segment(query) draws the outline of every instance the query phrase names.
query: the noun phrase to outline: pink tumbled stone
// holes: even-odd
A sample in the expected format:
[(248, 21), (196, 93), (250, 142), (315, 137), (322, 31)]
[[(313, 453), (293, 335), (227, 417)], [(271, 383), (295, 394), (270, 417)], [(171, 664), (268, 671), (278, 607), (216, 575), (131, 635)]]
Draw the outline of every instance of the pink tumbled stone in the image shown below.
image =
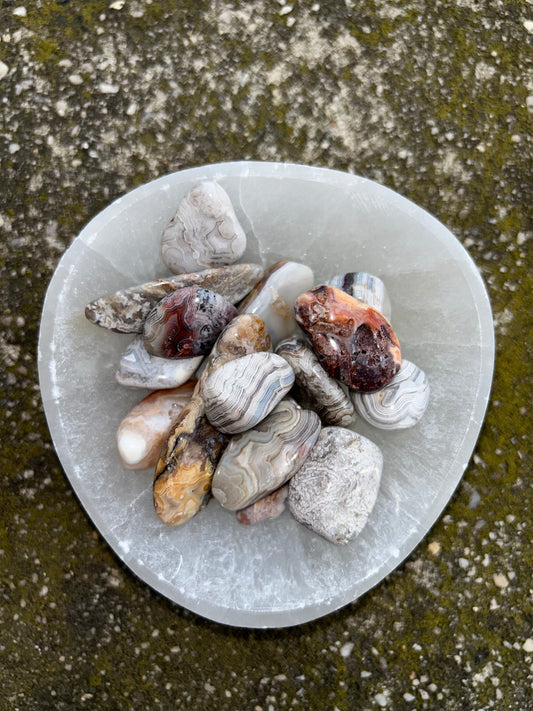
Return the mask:
[(274, 491), (250, 505), (236, 512), (237, 521), (241, 524), (246, 525), (250, 525), (271, 519), (277, 518), (285, 510), (289, 484), (285, 485)]

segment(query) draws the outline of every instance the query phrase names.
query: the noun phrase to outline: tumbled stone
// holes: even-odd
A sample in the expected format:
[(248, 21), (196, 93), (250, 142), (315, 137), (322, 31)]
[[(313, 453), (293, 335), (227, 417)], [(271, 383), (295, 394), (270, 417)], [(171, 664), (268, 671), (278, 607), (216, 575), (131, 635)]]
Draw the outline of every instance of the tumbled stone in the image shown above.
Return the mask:
[(354, 390), (366, 392), (377, 390), (387, 384), (401, 367), (401, 352), (397, 337), (388, 321), (378, 311), (334, 287), (324, 285), (304, 293), (297, 298), (295, 305), (296, 320), (311, 340), (312, 346), (321, 364), (330, 375)]
[(263, 318), (269, 331), (274, 347), (281, 340), (293, 334), (297, 329), (294, 314), (294, 302), (300, 294), (313, 286), (314, 280), (313, 272), (307, 265), (295, 262), (280, 261), (268, 269), (262, 279), (239, 306), (240, 313), (255, 313)]
[(156, 466), (153, 489), (154, 505), (156, 512), (163, 522), (169, 525), (179, 525), (186, 522), (206, 505), (209, 497), (213, 472), (229, 438), (209, 424), (203, 412), (202, 401), (193, 397), (184, 408), (178, 419), (171, 429)]
[(160, 301), (147, 317), (144, 326), (144, 343), (147, 351), (153, 355), (166, 358), (182, 358), (208, 354), (221, 331), (238, 313), (236, 308), (226, 299), (215, 292), (198, 287), (192, 286), (177, 290)]
[(367, 272), (348, 272), (343, 274), (339, 274), (327, 280), (325, 284), (341, 289), (351, 296), (367, 304), (381, 313), (386, 319), (390, 321), (391, 315), (391, 305), (390, 298), (384, 283), (381, 279)]
[(116, 436), (117, 448), (122, 465), (128, 469), (140, 470), (154, 467), (158, 460), (162, 446), (166, 439), (171, 425), (178, 417), (186, 404), (192, 396), (196, 381), (189, 381), (180, 387), (152, 392), (133, 407), (120, 423)]
[(241, 524), (246, 525), (252, 525), (276, 518), (282, 514), (286, 507), (286, 502), (288, 495), (288, 483), (280, 488), (258, 500), (252, 504), (236, 512), (237, 521)]
[(424, 372), (417, 366), (404, 358), (400, 370), (387, 385), (375, 392), (369, 393), (351, 393), (353, 403), (359, 415), (370, 424), (380, 429), (403, 429), (413, 427), (421, 420), (427, 408), (430, 393), (428, 380)]
[(271, 340), (265, 324), (262, 318), (254, 314), (240, 314), (233, 319), (223, 330), (215, 343), (211, 352), (202, 365), (197, 388), (197, 394), (203, 394), (204, 383), (208, 376), (223, 364), (252, 353), (261, 352), (272, 352)]
[(277, 345), (276, 352), (288, 361), (295, 373), (295, 384), (290, 395), (295, 398), (302, 407), (311, 409), (317, 413), (324, 424), (331, 425), (347, 426), (354, 421), (354, 407), (350, 399), (336, 380), (328, 375), (319, 362), (314, 352), (300, 339), (294, 337), (284, 340)]
[(231, 264), (239, 259), (246, 249), (246, 235), (238, 220), (229, 197), (220, 185), (212, 181), (205, 181), (193, 187), (180, 203), (176, 213), (164, 231), (161, 240), (161, 253), (164, 262), (173, 273), (201, 270), (206, 268)]
[(294, 374), (290, 366), (282, 357), (273, 353), (263, 352), (249, 354), (221, 366), (205, 380), (203, 395), (207, 416), (212, 425), (223, 432), (234, 434), (253, 428), (271, 412), (293, 385)]
[(88, 304), (85, 309), (86, 318), (97, 325), (117, 332), (130, 333), (142, 333), (144, 322), (150, 312), (161, 299), (180, 288), (196, 286), (216, 292), (234, 304), (242, 300), (263, 275), (263, 268), (257, 264), (235, 264), (193, 273), (183, 274), (162, 278), (102, 296)]
[(316, 443), (307, 459), (289, 482), (288, 508), (297, 520), (333, 543), (346, 544), (364, 528), (376, 501), (380, 482), (383, 460), (379, 447), (368, 439), (348, 429), (340, 427), (327, 427), (322, 430)]
[(314, 411), (301, 409), (291, 398), (285, 398), (275, 407), (273, 411), (254, 428), (233, 437), (219, 462), (212, 481), (212, 493), (222, 506), (231, 510), (242, 509), (283, 485), (295, 473), (305, 460), (319, 435), (321, 424), (318, 416)]
[(120, 384), (128, 387), (150, 389), (155, 390), (179, 387), (191, 378), (204, 360), (204, 356), (194, 356), (189, 358), (169, 359), (151, 355), (144, 346), (144, 340), (142, 336), (137, 336), (130, 344), (120, 359), (116, 374), (116, 379)]

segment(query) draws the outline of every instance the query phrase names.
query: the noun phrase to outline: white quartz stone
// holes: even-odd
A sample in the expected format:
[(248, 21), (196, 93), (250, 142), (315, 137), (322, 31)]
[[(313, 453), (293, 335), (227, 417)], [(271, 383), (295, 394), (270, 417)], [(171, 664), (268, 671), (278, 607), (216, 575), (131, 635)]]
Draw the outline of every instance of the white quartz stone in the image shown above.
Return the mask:
[[(484, 416), (492, 378), (494, 346), (491, 310), (483, 282), (472, 260), (454, 236), (433, 217), (396, 193), (363, 178), (324, 169), (272, 163), (227, 163), (188, 170), (163, 177), (128, 194), (93, 219), (64, 255), (51, 282), (43, 310), (39, 348), (39, 371), (42, 397), (52, 437), (64, 469), (83, 506), (113, 550), (137, 576), (170, 599), (210, 619), (241, 626), (270, 627), (291, 625), (314, 619), (356, 599), (390, 573), (422, 539), (444, 509), (462, 475), (474, 447)], [(379, 432), (359, 420), (354, 429), (378, 443), (385, 459), (378, 498), (365, 529), (350, 544), (337, 547), (298, 524), (288, 512), (261, 526), (242, 526), (215, 501), (180, 529), (165, 526), (153, 512), (152, 482), (122, 469), (113, 437), (122, 417), (139, 399), (138, 392), (120, 386), (115, 379), (116, 364), (130, 339), (95, 327), (84, 318), (84, 306), (97, 293), (106, 293), (155, 278), (164, 272), (159, 253), (159, 237), (179, 201), (199, 180), (216, 180), (228, 192), (248, 239), (242, 261), (260, 262), (266, 267), (281, 259), (307, 263), (314, 271), (316, 284), (345, 270), (346, 264), (379, 275), (387, 285), (393, 306), (394, 324), (405, 357), (421, 366), (431, 383), (431, 398), (423, 420), (413, 429)]]

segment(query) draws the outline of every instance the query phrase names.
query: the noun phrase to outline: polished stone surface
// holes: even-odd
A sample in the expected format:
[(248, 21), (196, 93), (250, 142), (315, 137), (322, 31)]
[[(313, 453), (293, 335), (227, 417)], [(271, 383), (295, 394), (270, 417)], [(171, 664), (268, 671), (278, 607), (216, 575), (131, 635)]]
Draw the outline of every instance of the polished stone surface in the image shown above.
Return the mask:
[[(527, 709), (530, 702), (533, 643), (527, 608), (532, 562), (527, 528), (531, 526), (531, 338), (532, 286), (527, 267), (532, 237), (528, 221), (532, 93), (524, 77), (533, 19), (529, 3), (447, 2), (319, 2), (313, 4), (160, 2), (43, 2), (1, 4), (0, 13), (1, 160), (5, 183), (0, 198), (2, 488), (2, 688), (8, 709), (217, 708), (230, 711), (241, 701), (246, 708), (417, 709)], [(394, 573), (356, 602), (317, 621), (286, 630), (254, 631), (224, 627), (180, 608), (136, 579), (104, 542), (78, 502), (54, 452), (40, 403), (36, 365), (37, 332), (45, 290), (60, 257), (82, 227), (111, 201), (143, 182), (184, 167), (243, 158), (299, 162), (345, 170), (380, 181), (417, 202), (446, 224), (468, 250), (485, 279), (493, 307), (497, 341), (496, 369), (491, 399), (478, 444), (455, 495), (426, 538)], [(160, 276), (162, 265), (147, 276), (134, 251), (127, 258), (136, 283)], [(358, 261), (342, 267), (353, 270), (374, 268), (367, 250)], [(107, 382), (113, 382), (113, 365), (101, 363)], [(400, 304), (404, 311), (425, 302), (422, 289), (415, 304)], [(117, 289), (131, 286), (116, 270)], [(404, 275), (386, 286), (397, 293)], [(95, 276), (103, 266), (95, 253)]]

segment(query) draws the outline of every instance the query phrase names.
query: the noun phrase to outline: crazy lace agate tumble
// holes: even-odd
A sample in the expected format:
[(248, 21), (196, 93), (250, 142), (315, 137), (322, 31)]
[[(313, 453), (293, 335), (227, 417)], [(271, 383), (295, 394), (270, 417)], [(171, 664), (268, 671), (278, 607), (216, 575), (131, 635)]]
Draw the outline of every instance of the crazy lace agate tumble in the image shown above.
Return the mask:
[(171, 425), (178, 417), (186, 404), (192, 396), (196, 381), (190, 381), (179, 387), (166, 390), (155, 391), (144, 398), (126, 415), (120, 424), (116, 436), (117, 449), (122, 464), (125, 468), (139, 470), (154, 467), (158, 461), (159, 455)]
[(327, 427), (322, 430), (316, 443), (306, 461), (289, 482), (288, 508), (298, 521), (335, 544), (346, 544), (364, 529), (377, 498), (382, 470), (383, 460), (380, 448), (368, 439), (348, 429), (339, 427)]
[(222, 332), (207, 360), (205, 369), (197, 382), (191, 399), (170, 429), (155, 470), (153, 489), (154, 507), (161, 520), (168, 525), (179, 525), (186, 522), (206, 505), (210, 494), (212, 476), (228, 439), (206, 421), (203, 395), (204, 384), (207, 377), (223, 364), (251, 352), (271, 350), (271, 341), (263, 320), (252, 314), (238, 315)]
[(144, 343), (147, 351), (153, 355), (165, 358), (182, 358), (207, 354), (225, 325), (237, 315), (237, 309), (226, 299), (215, 292), (198, 287), (192, 286), (177, 290), (160, 301), (148, 316), (144, 325)]
[(236, 512), (237, 521), (241, 524), (246, 525), (253, 525), (258, 523), (276, 518), (282, 514), (286, 507), (286, 502), (288, 495), (288, 484), (286, 484), (250, 505)]
[(305, 460), (319, 435), (321, 425), (318, 415), (310, 410), (303, 410), (289, 397), (279, 403), (273, 411), (254, 428), (233, 437), (222, 455), (212, 480), (212, 493), (223, 507), (232, 510), (236, 510), (246, 507), (282, 486), (298, 469)]
[(212, 476), (217, 463), (229, 440), (227, 436), (215, 429), (207, 420), (203, 411), (202, 401), (193, 397), (184, 408), (178, 419), (171, 428), (169, 435), (164, 445), (156, 466), (153, 488), (154, 505), (156, 512), (163, 522), (169, 525), (178, 525), (187, 521), (206, 505), (210, 493)]
[(296, 320), (311, 340), (312, 346), (321, 364), (330, 375), (354, 390), (366, 392), (377, 390), (387, 384), (401, 367), (401, 354), (399, 342), (390, 324), (378, 311), (334, 287), (323, 285), (307, 292), (298, 297), (295, 304)]
[(388, 384), (378, 391), (371, 393), (361, 393), (351, 392), (352, 400), (359, 415), (373, 426), (382, 429), (401, 429), (413, 427), (420, 421), (426, 411), (429, 400), (430, 390), (427, 378), (423, 371), (410, 361), (403, 359), (401, 367), (399, 371)]
[(292, 387), (294, 380), (294, 374), (291, 367), (282, 357), (273, 353), (261, 352), (244, 356), (221, 366), (205, 380), (203, 395), (207, 416), (211, 424), (222, 432), (234, 434), (253, 428), (270, 413)]
[(391, 305), (390, 298), (384, 283), (380, 278), (366, 272), (350, 272), (337, 275), (327, 280), (326, 284), (341, 289), (351, 296), (367, 304), (381, 313), (386, 319), (390, 321), (391, 315)]
[(121, 385), (134, 388), (142, 388), (156, 390), (162, 389), (175, 388), (187, 382), (194, 374), (204, 359), (204, 356), (194, 356), (189, 358), (169, 359), (151, 355), (144, 346), (144, 340), (142, 336), (137, 336), (130, 344), (120, 359), (116, 375), (116, 379)]
[(242, 300), (263, 275), (263, 268), (256, 264), (236, 264), (206, 270), (202, 272), (183, 274), (159, 279), (102, 296), (88, 304), (85, 309), (86, 318), (97, 325), (117, 332), (130, 333), (142, 333), (145, 319), (161, 299), (180, 288), (196, 286), (216, 292), (234, 304)]
[(246, 235), (238, 220), (229, 197), (220, 185), (211, 181), (205, 181), (193, 187), (180, 203), (176, 213), (164, 231), (161, 240), (161, 253), (164, 262), (173, 273), (198, 271), (206, 268), (232, 264), (240, 258), (246, 249)]
[(221, 366), (229, 362), (253, 353), (272, 351), (271, 339), (264, 322), (259, 316), (252, 314), (240, 314), (227, 325), (221, 333), (209, 355), (205, 360), (205, 365), (199, 377), (195, 395), (203, 397), (205, 382), (210, 375)]
[(276, 352), (288, 361), (295, 373), (295, 385), (290, 393), (302, 407), (311, 409), (317, 413), (324, 424), (331, 425), (347, 426), (353, 422), (355, 414), (353, 405), (350, 399), (336, 380), (329, 376), (319, 362), (314, 352), (300, 339), (294, 337), (284, 340), (277, 345)]
[(264, 319), (275, 347), (280, 340), (293, 334), (297, 329), (294, 317), (294, 303), (299, 294), (311, 288), (314, 283), (314, 273), (307, 265), (295, 262), (280, 261), (269, 268), (262, 279), (239, 306), (240, 313), (255, 313)]

